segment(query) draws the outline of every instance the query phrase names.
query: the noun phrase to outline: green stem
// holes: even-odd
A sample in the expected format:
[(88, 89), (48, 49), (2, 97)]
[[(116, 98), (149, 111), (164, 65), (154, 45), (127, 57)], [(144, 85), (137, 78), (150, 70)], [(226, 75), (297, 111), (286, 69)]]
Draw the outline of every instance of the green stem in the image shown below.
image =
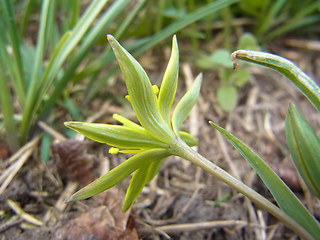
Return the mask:
[(200, 167), (220, 180), (247, 197), (253, 202), (267, 211), (277, 218), (289, 227), (298, 234), (301, 238), (306, 239), (313, 239), (311, 235), (303, 228), (279, 208), (277, 207), (264, 197), (245, 184), (228, 173), (195, 151), (187, 145), (181, 140), (176, 140), (171, 143), (170, 148), (172, 154), (183, 158), (191, 162)]

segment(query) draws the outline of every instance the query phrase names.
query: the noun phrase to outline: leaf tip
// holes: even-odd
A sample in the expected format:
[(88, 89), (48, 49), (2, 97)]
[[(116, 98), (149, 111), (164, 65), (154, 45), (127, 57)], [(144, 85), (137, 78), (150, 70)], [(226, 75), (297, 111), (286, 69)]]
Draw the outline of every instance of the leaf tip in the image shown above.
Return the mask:
[(79, 122), (75, 122), (71, 121), (69, 122), (64, 122), (64, 125), (69, 128), (73, 128), (78, 127), (76, 126), (83, 124)]
[(68, 204), (73, 201), (73, 200), (72, 196), (68, 198), (63, 202), (66, 204)]
[(114, 38), (111, 34), (107, 34), (107, 38), (109, 42), (111, 42), (115, 39)]

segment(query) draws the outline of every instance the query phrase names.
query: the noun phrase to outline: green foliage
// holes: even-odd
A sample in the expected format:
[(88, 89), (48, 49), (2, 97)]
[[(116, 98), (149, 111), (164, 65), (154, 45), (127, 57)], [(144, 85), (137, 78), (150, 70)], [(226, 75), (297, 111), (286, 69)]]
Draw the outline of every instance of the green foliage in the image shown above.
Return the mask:
[[(302, 178), (312, 193), (319, 198), (319, 188), (320, 164), (319, 157), (320, 141), (315, 132), (310, 125), (294, 105), (290, 105), (287, 113), (286, 122), (286, 136), (290, 152), (297, 168)], [(249, 148), (239, 140), (223, 129), (212, 123), (210, 124), (222, 133), (243, 156), (255, 170), (267, 186), (282, 210), (294, 219), (302, 226), (316, 239), (320, 233), (320, 225), (298, 200), (296, 197), (270, 168)], [(232, 54), (232, 59), (236, 67), (235, 59), (240, 59), (265, 66), (280, 72), (296, 85), (319, 111), (320, 103), (320, 88), (303, 72), (298, 67), (288, 60), (276, 55), (256, 51), (238, 50)]]
[(312, 31), (313, 26), (320, 22), (320, 17), (319, 13), (320, 1), (316, 0), (297, 1), (275, 0), (277, 1), (267, 0), (263, 1), (243, 0), (239, 3), (242, 13), (248, 14), (254, 17), (255, 21), (254, 22), (255, 26), (254, 33), (262, 43), (263, 42), (269, 41), (282, 35), (290, 32), (299, 30), (301, 32), (305, 32), (310, 29)]
[(308, 187), (311, 192), (320, 199), (320, 141), (315, 132), (311, 126), (303, 116), (292, 103), (289, 107), (286, 118), (286, 137), (289, 149), (293, 160), (302, 178)]
[[(233, 110), (236, 106), (238, 102), (238, 90), (248, 82), (250, 78), (250, 72), (246, 69), (242, 69), (238, 71), (233, 71), (233, 63), (230, 58), (230, 51), (223, 49), (218, 49), (209, 56), (204, 56), (198, 59), (197, 64), (200, 67), (204, 69), (217, 69), (220, 81), (220, 85), (217, 90), (216, 94), (217, 100), (219, 104), (223, 110), (229, 112)], [(238, 42), (238, 48), (243, 49), (260, 50), (256, 39), (253, 35), (249, 33), (244, 33), (241, 37)]]
[(234, 86), (222, 86), (217, 89), (216, 96), (219, 104), (222, 108), (224, 110), (229, 112), (235, 108), (237, 104), (238, 95), (237, 90)]
[[(108, 48), (100, 54), (96, 53), (93, 55), (88, 53), (105, 37), (105, 29), (114, 29), (115, 36), (118, 38), (130, 36), (130, 30), (145, 20), (153, 25), (152, 21), (139, 12), (149, 12), (153, 5), (144, 0), (133, 3), (128, 0), (111, 1), (105, 0), (101, 1), (97, 0), (91, 2), (80, 16), (81, 2), (77, 1), (39, 1), (29, 0), (22, 3), (8, 0), (0, 2), (0, 27), (7, 30), (0, 32), (0, 59), (2, 63), (0, 71), (1, 83), (5, 85), (1, 89), (7, 93), (2, 95), (1, 104), (4, 111), (6, 121), (5, 125), (8, 141), (13, 151), (28, 140), (31, 132), (39, 119), (43, 120), (49, 117), (52, 109), (60, 98), (64, 98), (63, 103), (76, 119), (81, 120), (81, 112), (79, 108), (74, 108), (74, 102), (66, 98), (70, 96), (68, 86), (89, 78), (90, 82), (84, 95), (84, 103), (88, 102), (101, 88), (110, 77), (117, 72), (119, 68), (112, 68), (114, 57)], [(153, 35), (153, 30), (145, 33), (142, 40), (137, 39), (138, 35), (132, 36), (136, 39), (127, 48), (133, 50), (135, 55), (139, 55), (174, 33), (199, 20), (237, 1), (235, 0), (228, 0), (205, 3), (193, 8), (181, 17), (160, 25), (157, 33)], [(33, 14), (41, 7), (38, 35), (34, 45), (30, 44), (29, 26)], [(16, 110), (11, 106), (12, 98), (19, 102), (22, 113), (22, 118), (20, 122), (13, 121), (13, 114)], [(107, 74), (101, 78), (100, 73), (107, 65), (111, 67)], [(57, 21), (56, 11), (60, 11), (63, 21)], [(16, 12), (22, 14), (21, 18), (14, 16)], [(77, 71), (81, 64), (83, 71)], [(13, 97), (10, 90), (12, 85)], [(17, 128), (19, 133), (16, 137)]]

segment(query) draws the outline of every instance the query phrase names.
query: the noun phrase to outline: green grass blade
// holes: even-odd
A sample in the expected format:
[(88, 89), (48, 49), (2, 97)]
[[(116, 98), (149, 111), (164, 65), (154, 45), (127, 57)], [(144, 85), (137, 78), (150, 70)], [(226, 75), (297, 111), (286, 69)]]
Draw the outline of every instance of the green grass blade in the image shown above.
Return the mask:
[(94, 21), (100, 12), (108, 1), (109, 0), (95, 0), (90, 5), (87, 10), (77, 23), (71, 34), (68, 38), (59, 49), (55, 56), (51, 61), (52, 63), (46, 74), (45, 73), (40, 83), (44, 85), (43, 86), (40, 95), (43, 95), (48, 89), (51, 85), (53, 81), (56, 76), (59, 69), (62, 65), (68, 56), (74, 49), (77, 45), (83, 38), (90, 26)]
[(5, 65), (9, 72), (9, 76), (13, 86), (14, 90), (15, 93), (18, 99), (19, 104), (23, 107), (24, 106), (25, 98), (25, 90), (21, 84), (20, 85), (19, 77), (19, 73), (16, 67), (15, 59), (11, 58), (8, 53), (7, 51), (6, 44), (4, 37), (1, 31), (0, 32), (0, 56), (2, 63), (3, 68), (5, 69)]
[[(0, 3), (3, 9), (3, 17), (9, 33), (9, 35), (11, 42), (12, 51), (14, 59), (15, 65), (16, 76), (14, 76), (18, 79), (14, 79), (15, 82), (17, 87), (16, 88), (20, 101), (21, 106), (23, 107), (24, 102), (25, 98), (25, 93), (26, 89), (23, 76), (23, 64), (21, 60), (20, 45), (20, 41), (19, 32), (16, 25), (14, 21), (14, 15), (13, 11), (12, 2), (11, 0), (2, 0), (4, 1), (0, 1)], [(5, 32), (1, 30), (1, 34), (5, 34)]]
[(40, 158), (42, 163), (47, 163), (49, 161), (50, 155), (50, 150), (52, 142), (53, 142), (52, 135), (48, 134), (50, 133), (46, 133), (42, 136), (41, 141), (40, 154)]
[(233, 62), (235, 59), (239, 59), (254, 63), (270, 68), (279, 72), (285, 76), (299, 88), (301, 92), (305, 95), (318, 111), (320, 111), (320, 89), (314, 81), (306, 74), (292, 62), (282, 57), (272, 54), (257, 51), (243, 50), (237, 50), (232, 55)]
[(16, 128), (14, 121), (13, 114), (13, 108), (12, 99), (10, 94), (10, 90), (7, 79), (6, 78), (3, 67), (4, 66), (3, 61), (3, 60), (0, 56), (0, 86), (1, 92), (0, 97), (1, 109), (3, 114), (5, 130), (6, 134), (6, 140), (8, 144), (11, 151), (14, 152), (18, 149), (19, 145), (19, 143)]
[(224, 129), (215, 124), (210, 122), (211, 125), (224, 135), (227, 139), (239, 152), (247, 161), (256, 172), (268, 188), (279, 205), (282, 210), (298, 223), (316, 239), (320, 236), (320, 224), (316, 220), (307, 210), (303, 205), (286, 185), (262, 159), (247, 146), (238, 139)]
[(23, 36), (25, 32), (27, 24), (29, 20), (29, 18), (31, 11), (34, 6), (35, 2), (35, 0), (27, 0), (25, 3), (26, 6), (25, 9), (22, 19), (20, 30), (21, 36)]
[(57, 50), (51, 58), (49, 65), (46, 70), (42, 76), (40, 83), (40, 88), (37, 94), (37, 98), (32, 99), (28, 101), (28, 108), (24, 112), (22, 124), (20, 130), (20, 138), (27, 138), (30, 130), (30, 127), (34, 120), (35, 114), (38, 110), (39, 106), (42, 101), (45, 94), (53, 82), (62, 65), (66, 59), (83, 37), (100, 12), (108, 1), (109, 0), (94, 0), (91, 4), (78, 22), (73, 31), (68, 37), (63, 39), (57, 47)]
[(140, 0), (135, 6), (129, 14), (122, 22), (118, 28), (117, 26), (116, 34), (115, 32), (114, 36), (116, 39), (120, 39), (120, 38), (132, 22), (136, 16), (145, 4), (148, 1), (146, 0)]
[(302, 19), (293, 20), (289, 21), (284, 25), (278, 28), (277, 28), (265, 36), (263, 40), (265, 41), (269, 41), (279, 36), (294, 30), (299, 29), (303, 27), (306, 27), (310, 25), (320, 21), (320, 17), (319, 14), (314, 14), (316, 15), (311, 15), (306, 17)]
[(143, 46), (133, 53), (134, 56), (138, 55), (142, 53), (148, 49), (154, 46), (160, 42), (168, 37), (173, 35), (174, 34), (178, 31), (194, 22), (199, 20), (209, 15), (214, 13), (223, 8), (229, 6), (234, 3), (238, 1), (236, 0), (218, 0), (220, 1), (215, 1), (211, 3), (209, 3), (193, 12), (186, 15), (180, 19), (165, 28), (161, 31), (152, 36), (148, 43), (143, 45)]
[(72, 2), (72, 10), (69, 22), (69, 28), (71, 28), (75, 25), (79, 18), (80, 12), (80, 1), (78, 0), (71, 0)]
[(75, 55), (71, 61), (69, 66), (64, 73), (62, 77), (58, 82), (53, 92), (48, 99), (43, 107), (41, 111), (41, 116), (46, 115), (53, 106), (57, 100), (61, 95), (65, 88), (72, 78), (76, 70), (86, 55), (93, 46), (95, 41), (99, 36), (106, 28), (115, 17), (119, 15), (122, 10), (127, 6), (130, 1), (126, 0), (124, 1), (116, 1), (101, 18), (92, 30), (88, 34), (81, 45), (79, 50), (75, 54)]
[(38, 40), (35, 61), (34, 66), (30, 82), (28, 88), (26, 101), (25, 106), (23, 110), (23, 117), (20, 128), (20, 133), (19, 137), (21, 142), (25, 142), (28, 137), (28, 132), (32, 124), (32, 117), (35, 110), (34, 106), (36, 101), (39, 96), (39, 89), (41, 85), (40, 79), (41, 77), (40, 73), (42, 65), (43, 57), (45, 48), (46, 36), (47, 22), (50, 9), (50, 0), (43, 1), (41, 12), (40, 27), (38, 35)]
[(273, 22), (275, 18), (276, 20), (276, 15), (282, 10), (283, 6), (287, 1), (285, 0), (277, 0), (276, 2), (272, 3), (270, 8), (268, 12), (267, 10), (267, 15), (263, 17), (261, 22), (257, 29), (256, 34), (256, 35), (260, 35), (259, 36), (265, 33), (268, 29), (269, 28), (273, 26)]

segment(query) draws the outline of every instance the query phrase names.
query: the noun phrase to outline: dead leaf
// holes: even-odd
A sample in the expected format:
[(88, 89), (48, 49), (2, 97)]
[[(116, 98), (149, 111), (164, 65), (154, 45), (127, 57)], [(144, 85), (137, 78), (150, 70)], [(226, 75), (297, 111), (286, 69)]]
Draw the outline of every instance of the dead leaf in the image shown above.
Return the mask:
[(59, 172), (63, 178), (67, 178), (69, 180), (75, 181), (81, 184), (81, 185), (85, 185), (89, 183), (94, 180), (94, 178), (92, 170), (94, 165), (94, 161), (96, 157), (87, 153), (88, 146), (92, 143), (89, 142), (70, 139), (72, 140), (67, 140), (59, 143), (55, 143), (51, 145), (52, 152), (57, 158), (57, 167)]
[[(135, 227), (133, 214), (128, 211), (126, 213), (122, 213), (121, 208), (124, 196), (124, 193), (120, 191), (115, 187), (94, 197), (87, 212), (83, 213), (64, 224), (63, 219), (60, 223), (60, 226), (54, 230), (55, 236), (54, 240), (60, 239), (71, 240), (85, 240), (89, 239), (102, 240), (138, 240), (138, 235)], [(73, 216), (75, 214), (69, 213), (67, 217)]]

